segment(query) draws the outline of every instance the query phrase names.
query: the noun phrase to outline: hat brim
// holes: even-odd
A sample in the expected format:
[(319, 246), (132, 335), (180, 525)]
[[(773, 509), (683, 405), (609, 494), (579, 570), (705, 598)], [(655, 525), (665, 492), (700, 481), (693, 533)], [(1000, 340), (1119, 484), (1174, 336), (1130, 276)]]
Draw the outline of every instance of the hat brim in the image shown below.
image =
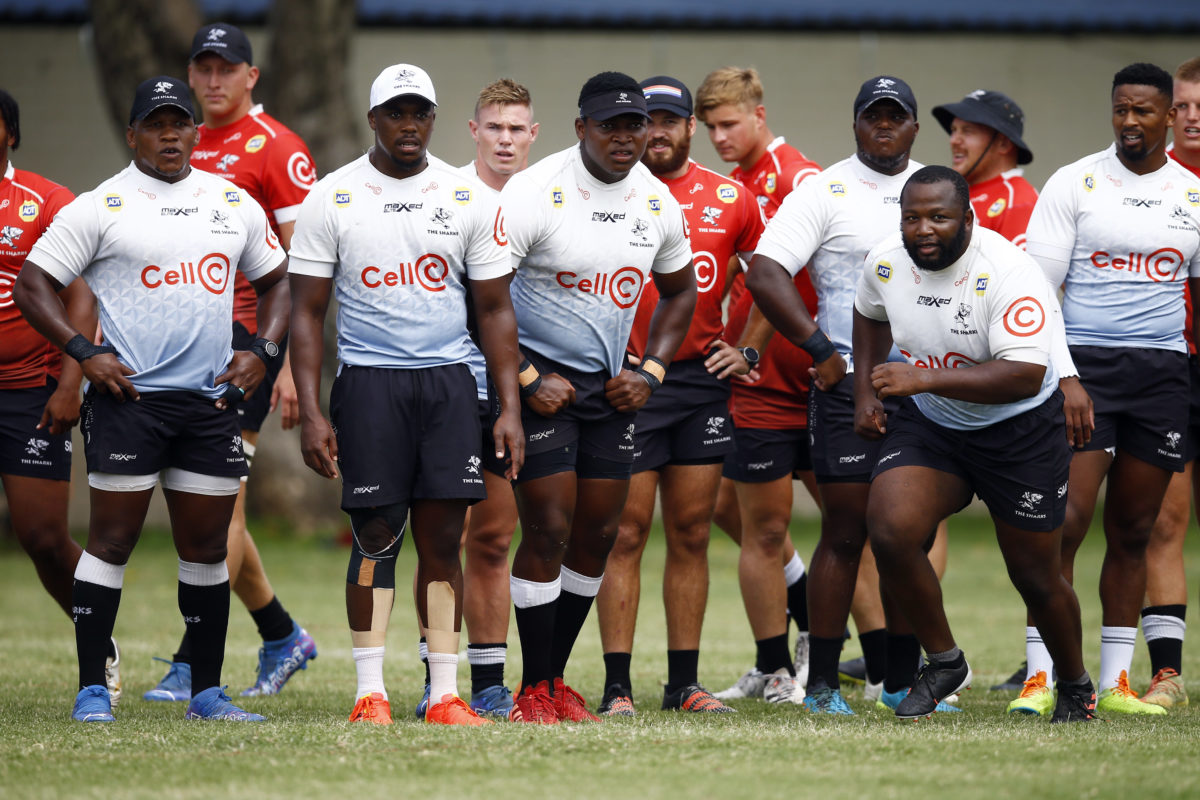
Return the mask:
[(666, 111), (684, 118), (688, 118), (692, 116), (693, 112), (685, 106), (681, 104), (662, 101), (647, 101), (647, 112), (660, 111)]
[(640, 108), (624, 106), (613, 108), (606, 108), (594, 111), (586, 115), (588, 119), (593, 119), (597, 121), (606, 121), (622, 115), (632, 115), (641, 117), (645, 119), (650, 119), (648, 112)]
[(888, 94), (875, 97), (871, 99), (856, 110), (855, 118), (868, 108), (879, 102), (886, 101), (892, 101), (899, 105), (911, 115), (916, 116), (914, 109), (907, 103), (895, 95)]
[(201, 47), (191, 54), (190, 60), (195, 61), (197, 57), (206, 53), (211, 53), (216, 55), (231, 64), (235, 64), (250, 63), (247, 59), (240, 58), (226, 49), (217, 49), (210, 47)]
[(196, 120), (194, 109), (174, 101), (164, 101), (156, 104), (148, 108), (142, 113), (131, 118), (130, 124), (143, 120), (158, 109), (166, 107), (174, 107), (184, 112), (194, 121)]
[(959, 102), (937, 106), (930, 111), (948, 135), (951, 131), (953, 120), (957, 118), (975, 124), (983, 125), (995, 130), (1010, 140), (1018, 151), (1017, 165), (1024, 165), (1032, 162), (1033, 154), (1020, 135), (1003, 119), (998, 116), (986, 106), (980, 103)]
[(371, 111), (389, 102), (398, 98), (405, 97), (411, 97), (419, 99), (429, 103), (435, 108), (437, 107), (437, 101), (421, 93), (408, 91), (403, 91), (380, 100), (373, 105)]

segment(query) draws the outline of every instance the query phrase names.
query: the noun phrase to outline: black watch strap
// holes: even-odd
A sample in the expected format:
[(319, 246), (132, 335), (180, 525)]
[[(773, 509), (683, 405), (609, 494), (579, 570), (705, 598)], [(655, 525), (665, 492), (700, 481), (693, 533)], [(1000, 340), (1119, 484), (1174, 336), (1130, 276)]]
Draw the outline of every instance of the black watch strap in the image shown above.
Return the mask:
[(257, 338), (251, 345), (249, 349), (252, 353), (260, 358), (265, 364), (270, 365), (278, 357), (280, 350), (278, 344), (266, 338)]

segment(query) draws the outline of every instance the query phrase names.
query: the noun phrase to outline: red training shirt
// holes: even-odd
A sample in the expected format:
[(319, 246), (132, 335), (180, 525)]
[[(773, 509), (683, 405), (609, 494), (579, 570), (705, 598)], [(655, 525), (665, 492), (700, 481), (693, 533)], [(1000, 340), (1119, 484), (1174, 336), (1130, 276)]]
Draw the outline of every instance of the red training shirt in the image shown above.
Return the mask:
[(1022, 176), (1020, 170), (1011, 170), (986, 181), (970, 185), (970, 200), (975, 216), (976, 224), (999, 233), (1019, 247), (1025, 250), (1025, 232), (1038, 197), (1036, 189)]

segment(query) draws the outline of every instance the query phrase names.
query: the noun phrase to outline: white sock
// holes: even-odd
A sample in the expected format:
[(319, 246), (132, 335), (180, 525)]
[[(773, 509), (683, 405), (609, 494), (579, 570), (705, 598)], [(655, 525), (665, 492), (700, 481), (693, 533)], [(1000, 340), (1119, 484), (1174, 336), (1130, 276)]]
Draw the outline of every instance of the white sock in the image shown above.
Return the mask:
[(457, 670), (459, 658), (457, 653), (442, 653), (430, 651), (428, 657), (430, 676), (430, 704), (434, 705), (440, 702), (445, 695), (457, 696)]
[(116, 565), (105, 562), (84, 550), (79, 558), (74, 574), (74, 579), (80, 581), (118, 590), (122, 589), (126, 565)]
[(561, 577), (546, 583), (541, 583), (527, 580), (510, 575), (510, 595), (516, 608), (526, 608), (551, 603), (557, 600), (562, 590)]
[(1186, 622), (1177, 616), (1155, 614), (1143, 616), (1142, 621), (1143, 636), (1147, 643), (1163, 638), (1185, 640)]
[(566, 591), (582, 597), (596, 597), (603, 582), (603, 575), (595, 577), (582, 575), (562, 565), (560, 569), (560, 579), (562, 591)]
[(791, 586), (801, 579), (805, 573), (805, 567), (803, 562), (798, 553), (794, 552), (792, 557), (789, 562), (785, 565), (784, 570), (785, 586)]
[(468, 647), (467, 653), (468, 659), (468, 663), (472, 665), (483, 665), (506, 664), (507, 646), (501, 646), (484, 648), (472, 645)]
[(388, 696), (384, 685), (383, 670), (385, 647), (370, 647), (366, 648), (352, 648), (352, 655), (355, 662), (357, 677), (357, 687), (356, 700), (371, 693), (380, 693), (386, 701)]
[(1101, 626), (1101, 664), (1097, 692), (1117, 686), (1119, 674), (1124, 671), (1128, 674), (1134, 653), (1137, 631), (1136, 627)]
[(1033, 626), (1026, 626), (1026, 633), (1027, 679), (1031, 678), (1040, 671), (1045, 672), (1047, 684), (1051, 683), (1053, 679), (1053, 660), (1049, 653), (1037, 628)]

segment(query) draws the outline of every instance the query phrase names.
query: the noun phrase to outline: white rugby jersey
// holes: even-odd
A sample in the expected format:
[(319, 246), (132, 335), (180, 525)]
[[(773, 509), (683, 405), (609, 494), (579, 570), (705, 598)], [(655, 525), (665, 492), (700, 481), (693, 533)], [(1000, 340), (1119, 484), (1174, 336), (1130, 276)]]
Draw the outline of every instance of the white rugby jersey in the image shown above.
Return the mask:
[(768, 223), (755, 253), (779, 262), (792, 276), (807, 266), (818, 296), (818, 317), (820, 326), (846, 361), (848, 372), (852, 372), (852, 329), (855, 291), (868, 251), (899, 229), (901, 191), (909, 176), (924, 165), (910, 159), (905, 171), (891, 177), (870, 168), (854, 155), (805, 180), (784, 201), (778, 212)]
[(97, 298), (104, 341), (116, 348), (119, 360), (136, 372), (129, 379), (139, 392), (188, 390), (216, 398), (224, 389), (215, 387), (215, 378), (227, 368), (232, 357), (232, 318), (235, 270), (241, 270), (250, 281), (262, 277), (281, 264), (286, 257), (261, 208), (249, 195), (223, 178), (193, 168), (180, 182), (168, 183), (145, 174), (133, 164), (65, 207), (31, 251), (29, 258), (64, 285), (81, 275)]
[(511, 289), (521, 344), (544, 356), (584, 372), (619, 373), (641, 291), (653, 272), (670, 273), (689, 266), (692, 258), (682, 211), (668, 189), (639, 162), (621, 181), (608, 185), (594, 178), (583, 165), (578, 145), (550, 156), (511, 178), (500, 194), (515, 271)]
[(1066, 277), (1062, 307), (1069, 345), (1157, 348), (1186, 352), (1183, 287), (1188, 277), (1200, 277), (1200, 181), (1169, 158), (1163, 167), (1142, 177), (1128, 170), (1117, 157), (1115, 145), (1058, 170), (1047, 183), (1035, 207), (1027, 232), (1027, 248), (1056, 288)]
[(339, 360), (348, 365), (412, 369), (466, 362), (470, 352), (466, 322), (465, 282), (468, 278), (484, 280), (506, 275), (510, 268), (503, 233), (503, 220), (491, 191), (430, 154), (427, 168), (410, 178), (394, 179), (375, 169), (366, 154), (320, 180), (302, 203), (292, 241), (288, 272), (332, 279), (339, 306), (337, 318)]
[(914, 395), (915, 404), (931, 421), (953, 429), (980, 429), (1039, 406), (1055, 391), (1059, 379), (1049, 360), (1053, 315), (1059, 313), (1058, 305), (1038, 266), (1025, 252), (994, 231), (975, 226), (969, 248), (957, 262), (940, 271), (919, 270), (905, 251), (899, 232), (890, 236), (869, 254), (859, 277), (854, 307), (866, 318), (889, 322), (894, 340), (907, 362), (921, 368), (962, 368), (997, 359), (1027, 362), (1047, 366), (1041, 387), (1036, 396), (1008, 404), (977, 404), (926, 393)]

